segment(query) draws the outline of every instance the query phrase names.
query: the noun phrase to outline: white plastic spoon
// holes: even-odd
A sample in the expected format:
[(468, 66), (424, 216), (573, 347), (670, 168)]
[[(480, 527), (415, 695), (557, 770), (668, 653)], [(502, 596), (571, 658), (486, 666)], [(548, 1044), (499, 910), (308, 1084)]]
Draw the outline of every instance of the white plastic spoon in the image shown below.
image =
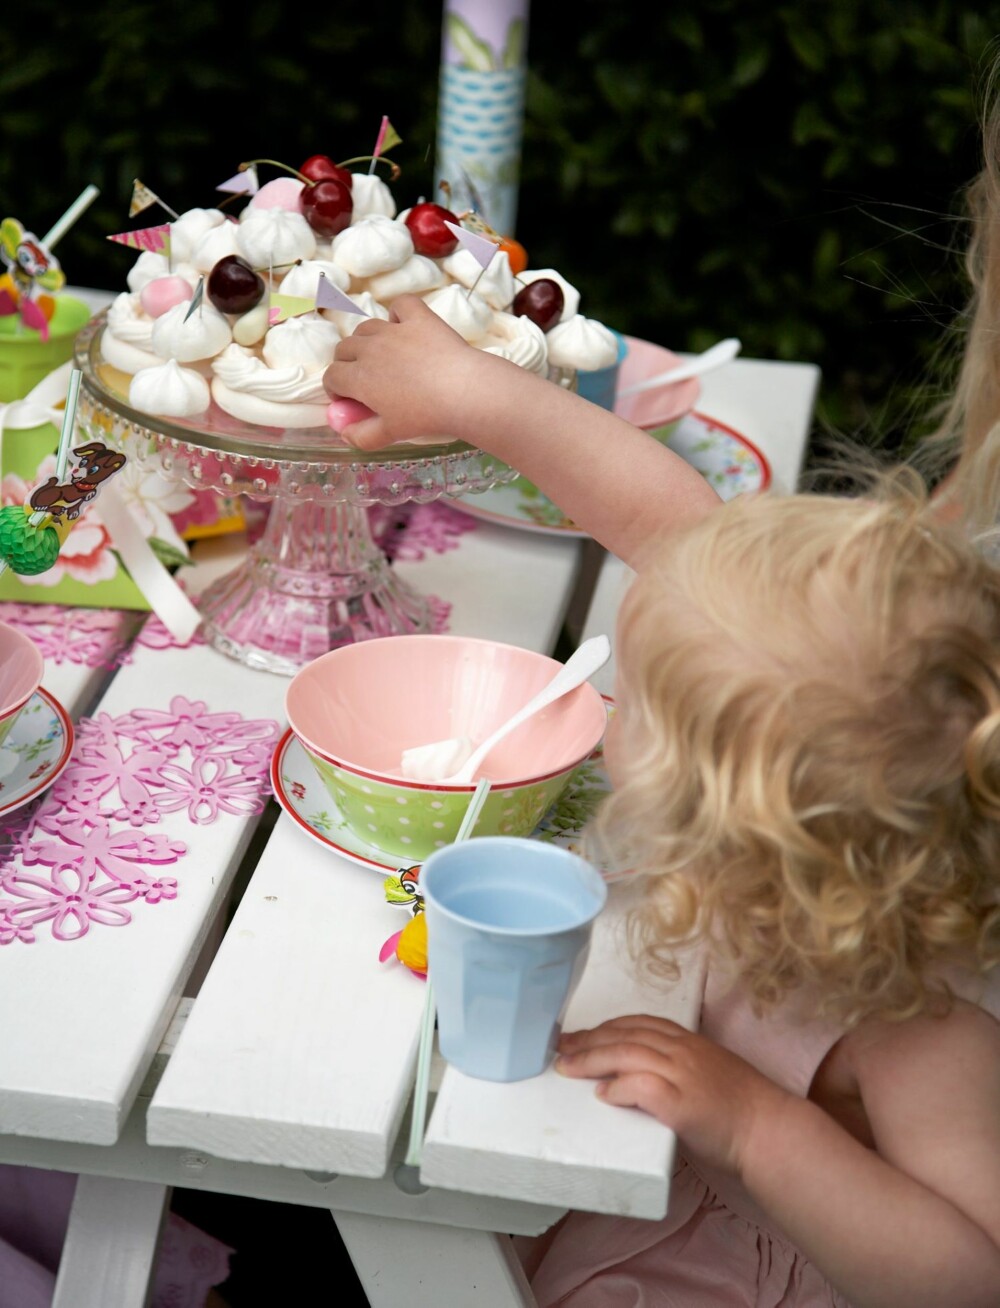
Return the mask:
[(401, 774), (410, 780), (431, 781), (448, 785), (457, 785), (470, 783), (483, 760), (500, 741), (535, 713), (585, 682), (608, 661), (611, 651), (610, 641), (606, 635), (598, 635), (582, 643), (550, 681), (538, 693), (475, 748), (468, 737), (449, 738), (414, 747), (402, 752)]
[(741, 351), (741, 342), (736, 338), (726, 338), (694, 358), (678, 365), (668, 371), (618, 390), (617, 395), (618, 399), (634, 394), (672, 384), (703, 374), (732, 360)]

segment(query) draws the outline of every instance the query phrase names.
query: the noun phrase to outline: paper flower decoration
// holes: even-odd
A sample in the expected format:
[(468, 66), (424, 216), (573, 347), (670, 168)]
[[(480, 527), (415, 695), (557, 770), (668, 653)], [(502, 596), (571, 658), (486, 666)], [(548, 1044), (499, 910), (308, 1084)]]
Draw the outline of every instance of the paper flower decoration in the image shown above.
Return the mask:
[(6, 270), (0, 277), (0, 317), (18, 313), (26, 326), (38, 331), (45, 340), (48, 336), (48, 324), (55, 311), (54, 294), (65, 285), (65, 276), (52, 252), (34, 233), (26, 231), (17, 219), (8, 217), (0, 223), (0, 258)]
[(379, 953), (380, 963), (394, 958), (425, 980), (427, 972), (427, 935), (422, 896), (419, 891), (419, 864), (400, 870), (396, 876), (387, 877), (382, 883), (387, 901), (393, 905), (411, 909), (413, 916), (401, 930), (394, 933), (383, 943)]

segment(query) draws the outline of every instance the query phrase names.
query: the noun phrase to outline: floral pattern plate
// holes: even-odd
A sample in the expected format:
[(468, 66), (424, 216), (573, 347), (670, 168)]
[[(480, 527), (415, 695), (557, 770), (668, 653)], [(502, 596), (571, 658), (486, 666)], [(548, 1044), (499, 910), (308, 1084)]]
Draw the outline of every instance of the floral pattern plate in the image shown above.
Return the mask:
[[(746, 438), (727, 425), (694, 411), (669, 426), (648, 429), (651, 433), (703, 474), (725, 501), (745, 492), (765, 490), (771, 482), (771, 470), (765, 456)], [(481, 519), (541, 533), (583, 538), (587, 536), (549, 499), (524, 477), (519, 478), (480, 494), (469, 495), (453, 501), (455, 508)]]
[(74, 741), (74, 730), (69, 716), (55, 697), (43, 688), (39, 688), (20, 712), (0, 751), (0, 816), (10, 813), (37, 797), (53, 783), (69, 763)]
[[(400, 866), (400, 860), (363, 841), (348, 828), (335, 802), (317, 776), (302, 745), (289, 728), (274, 751), (271, 769), (272, 787), (279, 804), (304, 831), (320, 844), (353, 862), (382, 873), (396, 873)], [(573, 773), (566, 790), (541, 821), (534, 834), (535, 838), (553, 842), (578, 852), (579, 837), (602, 797), (610, 788), (603, 765), (602, 750), (598, 750)], [(613, 711), (613, 703), (605, 696), (609, 711)]]

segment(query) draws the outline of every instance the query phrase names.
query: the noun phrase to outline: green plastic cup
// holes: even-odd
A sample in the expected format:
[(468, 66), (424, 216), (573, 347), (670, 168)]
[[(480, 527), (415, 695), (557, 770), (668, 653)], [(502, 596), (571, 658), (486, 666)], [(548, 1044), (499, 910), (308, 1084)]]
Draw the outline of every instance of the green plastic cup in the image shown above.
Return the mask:
[(37, 330), (26, 327), (17, 314), (0, 317), (0, 402), (10, 402), (24, 397), (49, 374), (72, 358), (76, 335), (91, 318), (91, 308), (83, 301), (70, 295), (58, 294), (55, 311), (49, 323), (49, 336), (45, 341)]

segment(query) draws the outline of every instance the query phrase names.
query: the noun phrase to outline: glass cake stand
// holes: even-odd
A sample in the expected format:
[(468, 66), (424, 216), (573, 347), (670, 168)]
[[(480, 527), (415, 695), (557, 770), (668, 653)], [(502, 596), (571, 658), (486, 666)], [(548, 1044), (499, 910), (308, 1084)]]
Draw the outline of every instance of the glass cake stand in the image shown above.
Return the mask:
[[(484, 452), (462, 442), (397, 445), (378, 452), (358, 452), (329, 428), (264, 428), (239, 422), (213, 404), (194, 418), (161, 418), (128, 407), (128, 376), (104, 362), (99, 344), (107, 313), (101, 312), (76, 337), (76, 364), (83, 374), (78, 407), (79, 420), (91, 437), (117, 446), (131, 458), (189, 486), (271, 502), (266, 529), (239, 566), (198, 596), (205, 637), (215, 648), (250, 666), (289, 676), (330, 648), (380, 636), (430, 630), (430, 603), (398, 577), (371, 531), (367, 509), (374, 504), (392, 506), (484, 491), (515, 478), (516, 472)], [(572, 373), (553, 379), (571, 387)]]

